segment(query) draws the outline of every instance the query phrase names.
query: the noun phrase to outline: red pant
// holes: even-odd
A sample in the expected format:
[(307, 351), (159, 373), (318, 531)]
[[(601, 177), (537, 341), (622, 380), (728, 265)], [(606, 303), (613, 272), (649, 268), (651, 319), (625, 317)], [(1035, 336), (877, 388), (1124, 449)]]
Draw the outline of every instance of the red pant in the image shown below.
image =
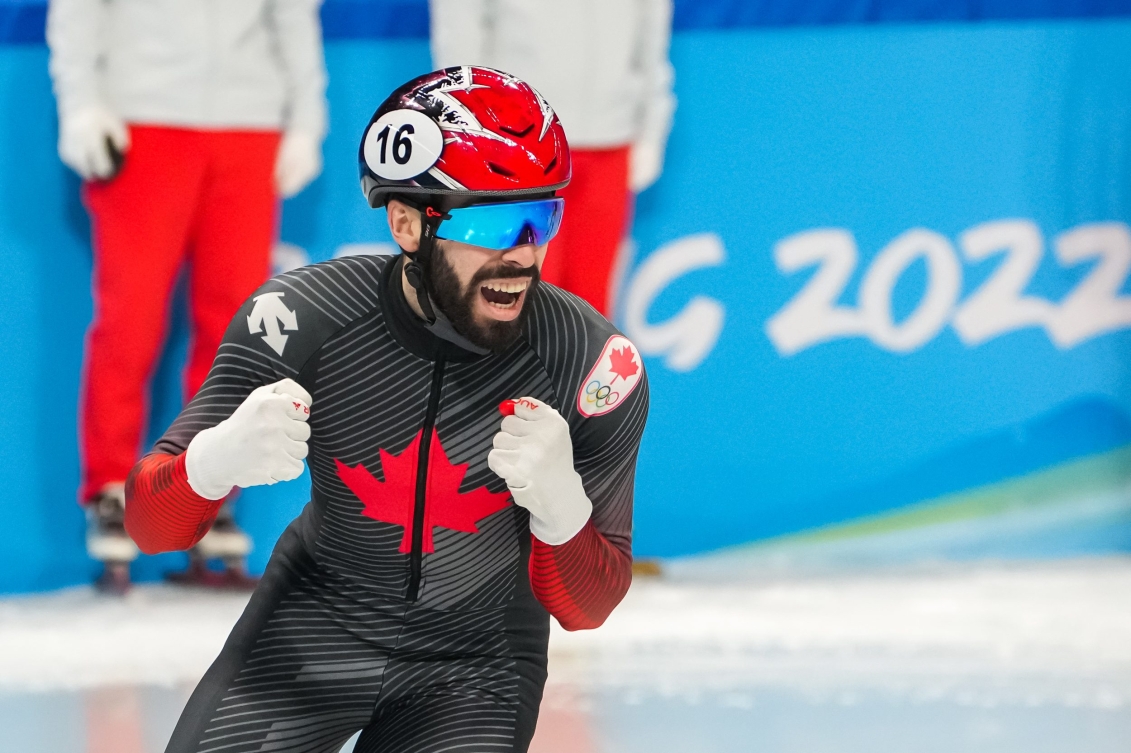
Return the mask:
[(280, 135), (272, 131), (208, 131), (131, 125), (131, 144), (121, 174), (109, 181), (86, 184), (85, 200), (92, 219), (94, 258), (94, 319), (88, 332), (85, 377), (80, 420), (84, 464), (81, 500), (92, 499), (106, 483), (123, 482), (137, 458), (148, 409), (148, 383), (166, 333), (169, 299), (181, 266), (188, 262), (192, 339), (185, 377), (186, 396), (191, 397), (204, 380), (229, 321), (246, 298), (267, 278), (279, 207), (272, 177)]
[(571, 149), (572, 169), (572, 182), (559, 194), (566, 199), (562, 228), (550, 245), (541, 273), (542, 278), (583, 298), (606, 316), (610, 315), (610, 280), (620, 246), (625, 234), (630, 197), (628, 186), (629, 146), (610, 149)]

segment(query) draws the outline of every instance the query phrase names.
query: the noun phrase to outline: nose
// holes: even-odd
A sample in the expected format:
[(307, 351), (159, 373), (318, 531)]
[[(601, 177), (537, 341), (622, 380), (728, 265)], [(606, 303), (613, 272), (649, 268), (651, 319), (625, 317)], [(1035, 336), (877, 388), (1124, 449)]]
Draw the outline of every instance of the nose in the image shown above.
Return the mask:
[(534, 266), (536, 259), (536, 254), (537, 246), (533, 244), (523, 244), (506, 250), (503, 254), (501, 258), (503, 262), (524, 268)]

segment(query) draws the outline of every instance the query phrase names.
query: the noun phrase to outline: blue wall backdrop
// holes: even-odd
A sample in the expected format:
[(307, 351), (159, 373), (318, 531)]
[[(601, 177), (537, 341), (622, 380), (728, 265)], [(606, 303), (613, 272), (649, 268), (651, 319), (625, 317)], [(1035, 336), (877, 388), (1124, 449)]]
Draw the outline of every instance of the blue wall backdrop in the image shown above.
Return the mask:
[[(1030, 5), (1020, 11), (1009, 3), (801, 3), (787, 13), (771, 3), (681, 2), (673, 46), (679, 104), (664, 177), (636, 203), (636, 224), (618, 299), (618, 321), (646, 355), (655, 403), (639, 468), (636, 548), (644, 556), (676, 556), (811, 532), (883, 533), (972, 520), (980, 533), (956, 546), (923, 535), (915, 553), (954, 556), (1037, 556), (1131, 550), (1131, 229), (1131, 19), (1131, 3)], [(42, 4), (0, 1), (0, 204), (0, 506), (0, 593), (82, 583), (95, 569), (83, 553), (75, 424), (83, 333), (90, 316), (88, 227), (75, 180), (55, 156), (56, 122), (42, 39)], [(429, 68), (424, 3), (329, 2), (325, 8), (332, 119), (324, 175), (284, 209), (280, 266), (389, 247), (382, 214), (367, 209), (356, 184), (355, 143), (374, 106), (397, 84)], [(253, 566), (262, 567), (275, 536), (305, 502), (305, 481), (246, 493), (240, 516), (258, 540)], [(169, 348), (155, 381), (153, 436), (179, 408), (184, 326), (174, 304)], [(136, 574), (151, 578), (178, 564), (179, 554), (139, 561)]]

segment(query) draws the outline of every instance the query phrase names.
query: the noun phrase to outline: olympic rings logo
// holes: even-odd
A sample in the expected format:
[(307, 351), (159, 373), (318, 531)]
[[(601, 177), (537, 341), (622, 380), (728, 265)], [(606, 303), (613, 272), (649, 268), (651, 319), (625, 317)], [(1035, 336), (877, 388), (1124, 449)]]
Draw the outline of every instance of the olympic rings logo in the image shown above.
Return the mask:
[(615, 405), (620, 398), (619, 393), (612, 391), (611, 387), (602, 385), (599, 380), (594, 380), (588, 384), (585, 391), (586, 397), (586, 402), (595, 404), (598, 409)]

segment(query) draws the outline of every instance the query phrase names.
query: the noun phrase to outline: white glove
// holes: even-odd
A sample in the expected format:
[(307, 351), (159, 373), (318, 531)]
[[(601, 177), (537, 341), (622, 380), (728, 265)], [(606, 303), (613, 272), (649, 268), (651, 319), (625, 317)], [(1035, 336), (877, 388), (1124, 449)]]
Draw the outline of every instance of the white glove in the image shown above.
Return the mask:
[(311, 395), (291, 378), (283, 380), (253, 390), (229, 418), (195, 436), (187, 448), (185, 462), (189, 485), (198, 496), (213, 500), (223, 499), (235, 486), (248, 487), (292, 480), (301, 475), (304, 468), (303, 460), (308, 454), (307, 442), (311, 432), (308, 420)]
[(321, 140), (310, 133), (299, 131), (290, 131), (284, 135), (279, 148), (274, 171), (276, 188), (281, 197), (288, 198), (296, 195), (320, 174), (322, 166)]
[(515, 503), (530, 512), (530, 530), (540, 540), (551, 545), (563, 544), (573, 538), (586, 524), (592, 513), (592, 504), (585, 492), (581, 478), (574, 468), (572, 443), (567, 422), (555, 409), (536, 399), (527, 397), (514, 401), (514, 414), (503, 419), (500, 433), (495, 434), (492, 451), (488, 455), (488, 466), (506, 481)]
[(104, 106), (92, 105), (78, 110), (61, 118), (58, 146), (59, 155), (64, 162), (86, 180), (111, 178), (116, 170), (107, 143), (108, 139), (122, 155), (129, 149), (129, 133), (125, 122)]
[(643, 138), (632, 144), (630, 152), (629, 187), (633, 193), (640, 193), (655, 183), (661, 175), (664, 159), (666, 141), (650, 138)]

